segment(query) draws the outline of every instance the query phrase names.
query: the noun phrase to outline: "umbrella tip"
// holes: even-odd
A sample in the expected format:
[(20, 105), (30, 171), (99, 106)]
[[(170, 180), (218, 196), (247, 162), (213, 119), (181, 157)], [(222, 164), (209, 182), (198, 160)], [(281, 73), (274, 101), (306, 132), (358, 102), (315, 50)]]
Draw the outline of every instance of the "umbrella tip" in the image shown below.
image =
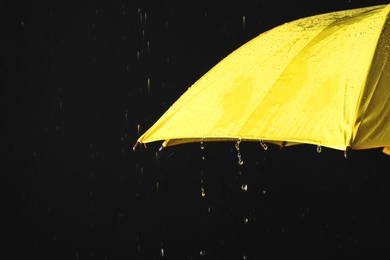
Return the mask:
[(133, 151), (136, 151), (139, 145), (139, 142), (136, 142), (133, 147)]
[(344, 152), (344, 158), (347, 159), (351, 151), (351, 147), (349, 146), (347, 146)]

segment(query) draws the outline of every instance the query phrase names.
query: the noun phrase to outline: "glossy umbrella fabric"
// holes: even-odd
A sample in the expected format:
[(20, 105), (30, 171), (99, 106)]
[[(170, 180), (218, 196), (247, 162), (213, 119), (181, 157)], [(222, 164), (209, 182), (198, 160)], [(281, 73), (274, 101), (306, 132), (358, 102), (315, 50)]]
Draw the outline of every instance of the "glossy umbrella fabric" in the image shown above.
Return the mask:
[(225, 141), (261, 141), (284, 145), (306, 143), (345, 151), (349, 147), (353, 149), (364, 149), (384, 147), (384, 152), (390, 152), (390, 66), (389, 62), (390, 28), (389, 15), (390, 5), (379, 5), (369, 7), (333, 12), (304, 18), (281, 25), (258, 36), (231, 53), (191, 86), (136, 142), (145, 143), (162, 140), (165, 147), (190, 142)]

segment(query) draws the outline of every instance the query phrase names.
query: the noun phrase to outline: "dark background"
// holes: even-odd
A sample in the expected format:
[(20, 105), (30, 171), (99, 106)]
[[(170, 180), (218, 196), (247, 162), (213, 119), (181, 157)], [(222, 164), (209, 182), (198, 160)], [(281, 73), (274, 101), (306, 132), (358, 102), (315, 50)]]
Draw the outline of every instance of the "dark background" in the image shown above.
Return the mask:
[(241, 143), (241, 151), (244, 164), (239, 167), (233, 143), (207, 143), (204, 150), (198, 143), (167, 148), (158, 154), (159, 142), (133, 152), (132, 147), (136, 141), (186, 89), (226, 55), (257, 35), (285, 22), (314, 14), (386, 3), (382, 1), (329, 0), (325, 1), (283, 1), (279, 0), (195, 1), (37, 1), (25, 2), (8, 0), (0, 3), (1, 29), (1, 124), (0, 203), (0, 255), (1, 259), (289, 259), (383, 259), (390, 256), (389, 219), (390, 191), (389, 158), (376, 149), (365, 151), (352, 151), (346, 160), (342, 151), (325, 149), (319, 154), (314, 146), (305, 145), (281, 149), (271, 146), (266, 152), (257, 143)]

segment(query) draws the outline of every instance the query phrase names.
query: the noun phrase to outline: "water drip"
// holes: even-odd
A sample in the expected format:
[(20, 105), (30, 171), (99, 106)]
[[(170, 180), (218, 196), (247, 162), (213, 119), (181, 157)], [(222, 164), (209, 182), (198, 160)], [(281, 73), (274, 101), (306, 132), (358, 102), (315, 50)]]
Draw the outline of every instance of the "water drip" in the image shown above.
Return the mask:
[(260, 144), (265, 151), (266, 149), (267, 151), (268, 147), (262, 139), (260, 140)]
[(239, 165), (243, 165), (243, 161), (241, 155), (239, 146), (241, 142), (241, 138), (236, 142), (235, 147), (237, 151), (238, 163)]

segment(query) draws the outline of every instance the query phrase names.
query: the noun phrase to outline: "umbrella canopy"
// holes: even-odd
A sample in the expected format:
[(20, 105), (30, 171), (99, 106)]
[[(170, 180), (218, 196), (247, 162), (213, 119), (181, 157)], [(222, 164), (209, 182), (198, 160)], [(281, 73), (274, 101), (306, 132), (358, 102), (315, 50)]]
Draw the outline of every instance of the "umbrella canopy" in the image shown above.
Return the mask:
[(334, 12), (304, 18), (284, 24), (259, 35), (230, 54), (198, 80), (163, 114), (161, 118), (138, 139), (136, 143), (146, 143), (162, 140), (164, 147), (191, 142), (224, 141), (262, 141), (285, 146), (304, 143), (341, 150), (349, 148), (357, 150), (384, 147), (383, 151), (390, 154), (390, 65), (389, 61), (390, 39), (389, 5), (379, 5), (370, 7)]

